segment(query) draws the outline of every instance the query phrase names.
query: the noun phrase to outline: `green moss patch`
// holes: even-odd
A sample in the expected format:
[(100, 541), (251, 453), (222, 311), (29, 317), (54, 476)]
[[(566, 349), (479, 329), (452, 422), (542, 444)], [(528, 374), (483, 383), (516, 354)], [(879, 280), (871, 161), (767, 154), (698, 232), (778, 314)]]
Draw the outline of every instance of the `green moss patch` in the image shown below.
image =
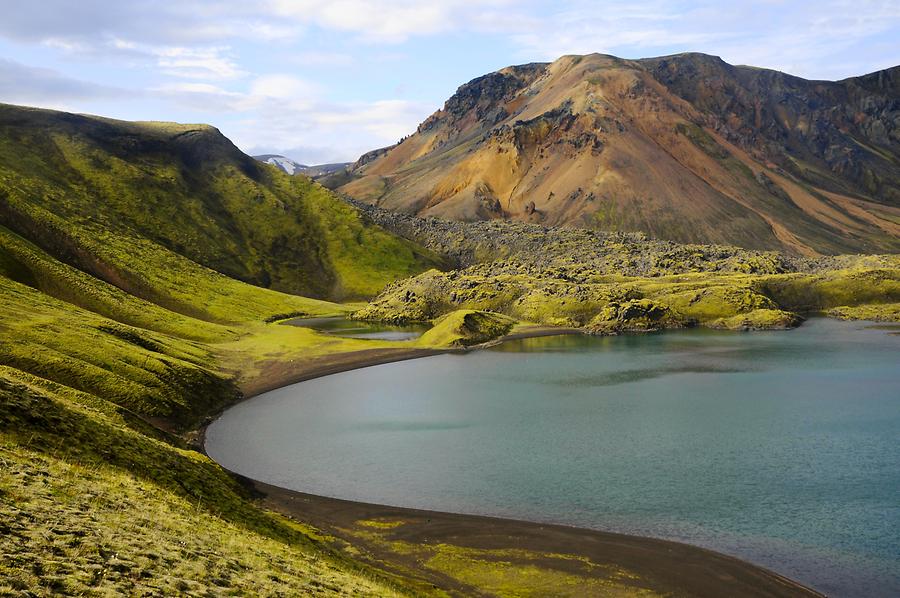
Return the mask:
[(515, 324), (515, 320), (501, 314), (471, 310), (458, 310), (447, 314), (436, 320), (433, 327), (422, 335), (418, 341), (420, 345), (443, 347), (465, 347), (484, 343), (498, 338), (508, 333)]

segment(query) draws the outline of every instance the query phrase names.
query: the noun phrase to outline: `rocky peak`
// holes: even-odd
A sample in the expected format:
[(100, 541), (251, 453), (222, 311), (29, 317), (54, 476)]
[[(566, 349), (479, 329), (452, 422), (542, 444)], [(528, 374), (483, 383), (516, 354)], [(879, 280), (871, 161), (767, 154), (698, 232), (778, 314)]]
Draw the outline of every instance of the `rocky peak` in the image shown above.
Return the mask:
[(425, 120), (418, 128), (418, 132), (429, 131), (441, 125), (451, 127), (460, 125), (463, 121), (488, 123), (493, 124), (507, 117), (505, 106), (520, 90), (529, 85), (543, 72), (547, 65), (543, 63), (533, 63), (505, 69), (479, 77), (459, 87), (454, 95), (445, 102), (444, 107)]

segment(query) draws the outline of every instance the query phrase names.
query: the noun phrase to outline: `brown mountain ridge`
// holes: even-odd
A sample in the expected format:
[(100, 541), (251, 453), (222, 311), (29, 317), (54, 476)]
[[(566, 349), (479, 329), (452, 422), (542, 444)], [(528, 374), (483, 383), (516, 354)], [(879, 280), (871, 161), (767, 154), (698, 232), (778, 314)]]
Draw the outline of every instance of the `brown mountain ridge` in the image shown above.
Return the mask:
[(758, 249), (779, 249), (798, 254), (900, 252), (900, 67), (839, 81), (811, 81), (770, 70), (728, 64), (716, 57), (695, 53), (629, 61), (606, 55), (565, 56), (553, 62), (511, 66), (463, 85), (409, 137), (394, 146), (368, 153), (331, 184), (354, 198), (397, 211), (469, 221), (500, 218), (619, 231), (642, 231), (658, 238), (682, 242), (723, 243)]

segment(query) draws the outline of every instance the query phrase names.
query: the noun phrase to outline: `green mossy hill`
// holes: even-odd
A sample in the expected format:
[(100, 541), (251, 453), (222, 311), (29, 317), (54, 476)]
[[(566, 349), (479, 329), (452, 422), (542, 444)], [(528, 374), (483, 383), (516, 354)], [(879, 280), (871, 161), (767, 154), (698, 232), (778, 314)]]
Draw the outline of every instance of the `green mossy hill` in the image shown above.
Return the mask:
[[(567, 256), (545, 253), (538, 256), (520, 255), (451, 272), (431, 271), (392, 285), (354, 316), (363, 319), (398, 322), (429, 320), (462, 308), (498, 312), (523, 321), (559, 326), (578, 327), (597, 333), (649, 330), (697, 325), (733, 329), (765, 329), (794, 327), (803, 319), (799, 316), (843, 307), (845, 317), (857, 313), (848, 308), (865, 305), (867, 315), (884, 319), (896, 318), (895, 304), (900, 298), (900, 256), (873, 256), (830, 258), (817, 262), (779, 262), (777, 255), (761, 267), (756, 255), (749, 264), (739, 259), (741, 249), (725, 263), (707, 263), (693, 272), (685, 272), (681, 263), (655, 276), (623, 276)], [(621, 259), (630, 260), (628, 248), (624, 249)], [(676, 251), (692, 251), (688, 245)], [(769, 265), (781, 264), (774, 272)], [(789, 264), (793, 271), (782, 270)]]
[(258, 288), (217, 275), (232, 293), (233, 323), (224, 325), (198, 320), (144, 300), (56, 260), (5, 228), (0, 234), (0, 426), (0, 595), (346, 595), (391, 595), (404, 590), (406, 583), (366, 568), (326, 545), (316, 532), (260, 510), (247, 490), (223, 469), (176, 436), (240, 397), (235, 376), (253, 374), (256, 361), (293, 358), (362, 348), (363, 341), (335, 341), (298, 328), (262, 323), (289, 313), (331, 314), (346, 311), (346, 307)]
[(418, 341), (421, 345), (447, 347), (466, 347), (481, 344), (496, 339), (505, 335), (512, 329), (516, 322), (511, 318), (495, 313), (470, 310), (457, 310), (438, 318), (431, 329), (426, 332)]
[[(214, 462), (190, 447), (180, 435), (239, 397), (238, 376), (253, 375), (254, 363), (357, 349), (363, 342), (329, 340), (309, 330), (263, 323), (292, 314), (333, 314), (346, 312), (347, 307), (254, 287), (203, 269), (220, 284), (230, 310), (227, 325), (196, 319), (135, 296), (58, 260), (9, 230), (0, 228), (0, 427), (0, 594), (6, 595), (242, 595), (250, 593), (276, 595), (391, 595), (403, 589), (403, 582), (369, 570), (333, 551), (312, 531), (262, 511), (245, 488)], [(210, 314), (201, 297), (188, 307)]]
[(212, 341), (233, 335), (235, 330), (221, 324), (262, 321), (286, 314), (315, 316), (340, 314), (347, 309), (334, 303), (286, 294), (252, 286), (229, 278), (172, 253), (165, 254), (166, 267), (158, 270), (131, 274), (132, 278), (155, 281), (147, 284), (169, 285), (170, 291), (166, 298), (153, 297), (154, 302), (131, 294), (121, 288), (56, 259), (35, 245), (0, 225), (0, 276), (33, 288), (45, 294), (123, 323), (195, 340)]
[[(0, 318), (0, 366), (7, 366), (68, 388), (100, 397), (139, 416), (162, 418), (179, 427), (188, 426), (209, 411), (234, 399), (237, 392), (232, 382), (214, 366), (216, 360), (211, 347), (197, 342), (124, 324), (63, 302), (22, 284), (0, 277), (0, 297), (4, 305)], [(196, 322), (198, 334), (215, 334), (218, 329), (203, 322)], [(149, 317), (165, 318), (165, 310), (148, 306)]]
[(245, 490), (209, 458), (136, 429), (133, 415), (98, 397), (21, 374), (10, 368), (0, 368), (0, 545), (0, 592), (4, 595), (256, 595), (395, 595), (394, 582), (351, 562), (327, 549), (314, 532), (253, 507)]
[(292, 177), (243, 154), (212, 126), (163, 123), (134, 123), (0, 104), (0, 224), (56, 258), (142, 298), (184, 312), (192, 304), (203, 305), (207, 296), (219, 300), (230, 292), (217, 290), (215, 272), (258, 286), (306, 296), (337, 299), (372, 296), (388, 282), (414, 274), (438, 263), (437, 257), (365, 221), (356, 210), (305, 177)]
[(294, 316), (346, 314), (349, 307), (252, 285), (242, 281), (324, 296), (366, 296), (387, 283), (436, 263), (425, 250), (365, 222), (358, 213), (313, 184), (249, 162), (213, 128), (149, 123), (126, 123), (0, 105), (0, 533), (0, 595), (394, 595), (406, 583), (368, 569), (328, 547), (315, 532), (264, 512), (239, 482), (179, 436), (239, 397), (238, 381), (259, 374), (260, 361), (301, 358), (364, 347), (269, 322)]

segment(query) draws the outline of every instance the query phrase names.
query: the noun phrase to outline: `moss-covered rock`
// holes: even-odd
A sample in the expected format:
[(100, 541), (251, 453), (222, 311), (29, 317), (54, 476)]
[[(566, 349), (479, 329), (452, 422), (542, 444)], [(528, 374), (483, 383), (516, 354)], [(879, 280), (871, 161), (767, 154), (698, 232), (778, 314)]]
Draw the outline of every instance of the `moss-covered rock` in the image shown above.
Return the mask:
[(516, 322), (511, 318), (497, 313), (469, 310), (458, 310), (443, 316), (435, 321), (434, 326), (419, 339), (419, 343), (426, 346), (447, 347), (466, 347), (480, 344), (494, 340), (505, 335), (512, 329)]
[(867, 304), (852, 306), (841, 306), (830, 309), (826, 312), (829, 316), (847, 320), (865, 320), (889, 322), (900, 322), (900, 302), (896, 303)]
[(586, 326), (586, 330), (594, 334), (615, 334), (623, 332), (647, 332), (670, 328), (677, 328), (682, 327), (687, 323), (684, 319), (671, 310), (669, 306), (647, 299), (638, 299), (621, 302), (617, 301), (611, 302), (596, 315)]
[[(840, 256), (810, 260), (711, 246), (675, 246), (608, 239), (599, 247), (578, 249), (569, 233), (547, 228), (549, 238), (559, 235), (558, 243), (545, 242), (537, 254), (523, 252), (451, 272), (433, 271), (393, 284), (356, 314), (362, 319), (392, 321), (427, 320), (460, 308), (500, 312), (522, 321), (600, 331), (642, 330), (685, 325), (738, 328), (786, 328), (799, 322), (798, 314), (821, 312), (840, 306), (871, 305), (900, 301), (900, 256)], [(667, 317), (645, 319), (636, 317), (626, 324), (617, 311), (624, 305), (643, 299), (668, 309)], [(891, 318), (889, 311), (879, 317)], [(493, 225), (502, 230), (506, 225)]]
[(776, 309), (757, 309), (752, 311), (710, 321), (707, 325), (712, 328), (716, 328), (732, 330), (780, 330), (794, 328), (802, 322), (803, 318), (794, 313)]

